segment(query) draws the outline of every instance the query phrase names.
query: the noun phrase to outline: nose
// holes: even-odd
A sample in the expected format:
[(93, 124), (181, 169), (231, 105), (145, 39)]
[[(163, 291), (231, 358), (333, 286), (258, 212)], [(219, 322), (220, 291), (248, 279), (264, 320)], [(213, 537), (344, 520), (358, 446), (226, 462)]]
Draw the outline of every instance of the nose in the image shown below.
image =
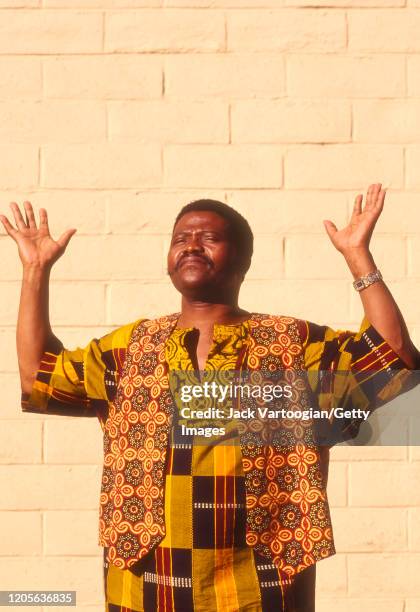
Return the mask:
[(177, 268), (181, 264), (183, 260), (187, 257), (195, 254), (205, 258), (204, 253), (204, 248), (199, 238), (195, 237), (190, 237), (182, 250), (178, 259)]
[(203, 247), (200, 240), (197, 236), (191, 236), (190, 240), (189, 238), (188, 244), (185, 247), (184, 251), (189, 253), (194, 252), (196, 251), (201, 252), (203, 251)]

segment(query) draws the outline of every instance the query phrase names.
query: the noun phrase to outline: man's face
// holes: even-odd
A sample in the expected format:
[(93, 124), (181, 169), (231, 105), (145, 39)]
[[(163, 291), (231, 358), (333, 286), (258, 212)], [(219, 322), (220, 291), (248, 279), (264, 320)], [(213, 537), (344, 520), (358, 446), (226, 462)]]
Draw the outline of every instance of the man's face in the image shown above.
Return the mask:
[(227, 221), (216, 213), (209, 211), (192, 211), (182, 216), (179, 220), (174, 229), (168, 255), (168, 272), (175, 287), (183, 294), (194, 292), (212, 293), (239, 286), (243, 279), (242, 274), (238, 271), (236, 247), (229, 234)]

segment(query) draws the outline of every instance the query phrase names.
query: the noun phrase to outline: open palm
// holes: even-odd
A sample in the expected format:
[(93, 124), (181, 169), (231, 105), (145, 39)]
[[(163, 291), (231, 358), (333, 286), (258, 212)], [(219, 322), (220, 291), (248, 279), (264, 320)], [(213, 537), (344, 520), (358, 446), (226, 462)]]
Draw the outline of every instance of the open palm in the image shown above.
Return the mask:
[(379, 183), (370, 185), (367, 192), (365, 205), (362, 211), (363, 194), (356, 196), (351, 218), (349, 223), (345, 228), (338, 230), (334, 223), (329, 220), (324, 220), (324, 225), (329, 236), (335, 247), (342, 253), (355, 249), (368, 248), (371, 237), (376, 223), (383, 209), (386, 190), (381, 188), (383, 184)]
[(24, 205), (26, 221), (24, 219), (17, 203), (11, 201), (10, 206), (12, 210), (16, 224), (16, 228), (11, 224), (6, 216), (0, 214), (0, 219), (8, 235), (17, 243), (20, 259), (24, 265), (36, 265), (50, 267), (63, 254), (70, 239), (77, 230), (73, 229), (66, 230), (56, 242), (51, 236), (48, 225), (48, 219), (46, 210), (42, 208), (39, 211), (39, 227), (37, 227), (31, 202), (25, 201)]

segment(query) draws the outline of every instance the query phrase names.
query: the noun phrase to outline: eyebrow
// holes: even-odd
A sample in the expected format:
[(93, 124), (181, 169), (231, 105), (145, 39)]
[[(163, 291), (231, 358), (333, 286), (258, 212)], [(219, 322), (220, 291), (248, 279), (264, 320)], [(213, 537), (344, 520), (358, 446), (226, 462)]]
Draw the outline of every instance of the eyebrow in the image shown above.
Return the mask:
[(175, 231), (172, 236), (179, 235), (190, 233), (194, 231), (196, 231), (200, 233), (209, 233), (218, 234), (220, 235), (226, 233), (222, 230), (209, 229), (195, 230), (188, 229), (180, 231)]

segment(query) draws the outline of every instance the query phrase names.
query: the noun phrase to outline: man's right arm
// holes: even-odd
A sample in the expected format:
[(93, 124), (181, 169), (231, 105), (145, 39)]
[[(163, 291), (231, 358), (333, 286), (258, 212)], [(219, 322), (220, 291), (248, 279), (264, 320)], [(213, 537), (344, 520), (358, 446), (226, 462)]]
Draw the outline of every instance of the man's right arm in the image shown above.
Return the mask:
[(31, 203), (25, 200), (24, 207), (26, 220), (24, 219), (19, 207), (14, 201), (10, 205), (14, 218), (16, 227), (12, 225), (6, 216), (0, 214), (0, 219), (7, 233), (16, 243), (23, 268), (21, 292), (17, 328), (17, 350), (22, 393), (30, 393), (36, 376), (42, 355), (49, 348), (55, 349), (62, 345), (52, 332), (49, 319), (49, 281), (51, 268), (57, 259), (64, 253), (69, 241), (76, 229), (66, 230), (56, 242), (50, 235), (46, 210), (41, 208), (39, 212), (39, 225), (37, 225)]
[(22, 282), (18, 318), (16, 336), (17, 352), (22, 392), (30, 395), (43, 353), (49, 348), (58, 347), (61, 343), (52, 331), (49, 318), (49, 290), (50, 268), (42, 268), (37, 265), (23, 266)]

